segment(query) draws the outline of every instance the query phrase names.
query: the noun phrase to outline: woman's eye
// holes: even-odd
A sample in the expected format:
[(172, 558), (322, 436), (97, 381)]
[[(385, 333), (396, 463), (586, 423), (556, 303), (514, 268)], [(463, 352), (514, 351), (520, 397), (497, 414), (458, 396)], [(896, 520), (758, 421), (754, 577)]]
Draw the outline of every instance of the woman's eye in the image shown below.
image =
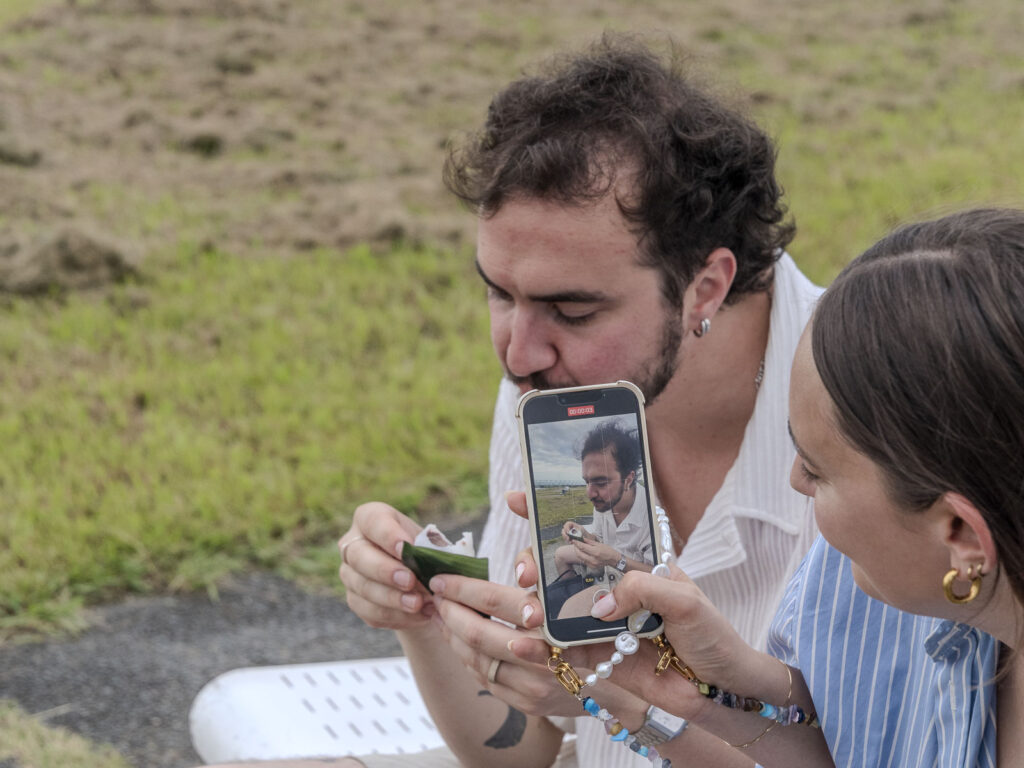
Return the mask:
[(819, 480), (819, 476), (813, 473), (809, 470), (804, 462), (800, 462), (800, 469), (801, 473), (805, 479), (811, 482), (815, 482)]

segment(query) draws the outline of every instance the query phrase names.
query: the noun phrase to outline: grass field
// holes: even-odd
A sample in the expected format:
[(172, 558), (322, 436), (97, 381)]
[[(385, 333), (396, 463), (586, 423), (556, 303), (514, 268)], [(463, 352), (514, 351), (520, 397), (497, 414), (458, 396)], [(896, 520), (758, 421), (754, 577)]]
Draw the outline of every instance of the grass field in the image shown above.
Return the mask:
[[(578, 0), (547, 2), (284, 0), (220, 3), (203, 0), (5, 0), (0, 5), (0, 148), (43, 158), (33, 166), (0, 162), (0, 234), (39, 235), (72, 221), (128, 244), (143, 255), (138, 282), (88, 292), (0, 298), (0, 642), (80, 628), (83, 606), (135, 593), (215, 588), (226, 573), (268, 567), (322, 588), (337, 589), (335, 542), (359, 502), (377, 497), (428, 520), (476, 512), (486, 503), (487, 437), (498, 371), (488, 344), (486, 310), (470, 258), (473, 223), (444, 193), (437, 177), (446, 140), (481, 120), (491, 94), (530, 62), (613, 29), (649, 32), (659, 45), (669, 33), (711, 78), (725, 84), (779, 140), (779, 172), (800, 232), (790, 251), (809, 275), (825, 284), (847, 260), (897, 222), (975, 204), (1024, 205), (1019, 169), (1024, 166), (1024, 5), (1017, 0), (811, 2)], [(111, 768), (120, 758), (0, 702), (0, 765)]]
[(562, 524), (569, 519), (592, 514), (593, 506), (586, 495), (585, 486), (570, 486), (568, 492), (563, 495), (560, 487), (538, 488), (536, 495), (537, 514), (540, 527), (545, 528)]
[(474, 512), (485, 504), (487, 433), (499, 371), (488, 346), (486, 310), (470, 258), (472, 223), (442, 192), (437, 175), (445, 139), (480, 120), (490, 94), (531, 61), (612, 28), (670, 32), (709, 72), (749, 100), (752, 111), (780, 140), (780, 172), (800, 234), (790, 250), (809, 275), (826, 283), (844, 262), (898, 221), (977, 203), (1022, 204), (1024, 99), (1023, 8), (1016, 0), (832, 3), (633, 3), (604, 0), (498, 6), (465, 0), (441, 1), (440, 26), (429, 11), (396, 3), (262, 2), (236, 17), (192, 0), (159, 0), (145, 13), (128, 0), (52, 3), (18, 0), (0, 13), (0, 75), (20, 100), (0, 103), (0, 131), (44, 152), (36, 168), (0, 165), (0, 227), (37, 234), (67, 219), (80, 220), (143, 251), (141, 280), (104, 290), (30, 298), (0, 297), (0, 488), (0, 638), (80, 627), (82, 605), (139, 592), (210, 588), (233, 569), (271, 568), (326, 588), (336, 588), (336, 540), (359, 502), (376, 497), (428, 519)]
[(93, 745), (87, 740), (62, 728), (48, 727), (45, 722), (47, 716), (54, 713), (44, 713), (34, 716), (30, 716), (15, 706), (0, 699), (0, 764), (21, 768), (129, 768), (128, 762), (111, 747)]

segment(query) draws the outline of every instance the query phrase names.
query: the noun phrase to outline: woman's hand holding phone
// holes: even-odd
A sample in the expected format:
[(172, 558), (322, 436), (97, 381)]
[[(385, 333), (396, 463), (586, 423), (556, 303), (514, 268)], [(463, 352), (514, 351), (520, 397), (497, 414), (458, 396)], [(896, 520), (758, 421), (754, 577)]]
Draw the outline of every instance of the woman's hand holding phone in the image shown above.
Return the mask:
[[(669, 579), (640, 572), (628, 572), (613, 591), (595, 603), (592, 615), (605, 620), (621, 619), (642, 608), (660, 614), (664, 623), (664, 634), (683, 663), (691, 668), (699, 678), (728, 691), (749, 690), (752, 678), (764, 667), (764, 656), (750, 648), (698, 587), (677, 566), (671, 565)], [(711, 702), (699, 694), (695, 686), (670, 670), (657, 678), (653, 672), (658, 656), (654, 653), (649, 673), (627, 674), (625, 685), (657, 706), (686, 718), (698, 720)], [(776, 662), (768, 672), (774, 674), (779, 671)]]
[[(596, 617), (606, 620), (621, 619), (642, 608), (660, 614), (664, 622), (664, 633), (680, 657), (704, 679), (730, 690), (744, 687), (742, 680), (737, 681), (737, 659), (748, 658), (755, 666), (763, 663), (763, 657), (748, 646), (693, 582), (678, 567), (670, 566), (671, 576), (667, 579), (640, 572), (629, 572), (609, 596), (604, 597), (595, 604)], [(639, 652), (626, 658), (616, 669), (613, 681), (643, 699), (679, 716), (698, 721), (710, 702), (698, 693), (694, 685), (675, 673), (653, 674), (660, 655), (652, 642), (643, 642)], [(573, 665), (591, 669), (609, 656), (608, 645), (601, 644), (570, 648), (564, 654)], [(549, 653), (546, 641), (521, 639), (510, 646), (516, 657), (542, 664)], [(524, 549), (516, 559), (520, 587), (529, 588), (536, 584), (539, 572), (531, 549)], [(525, 518), (528, 514), (525, 492), (506, 493), (506, 502), (514, 513)]]

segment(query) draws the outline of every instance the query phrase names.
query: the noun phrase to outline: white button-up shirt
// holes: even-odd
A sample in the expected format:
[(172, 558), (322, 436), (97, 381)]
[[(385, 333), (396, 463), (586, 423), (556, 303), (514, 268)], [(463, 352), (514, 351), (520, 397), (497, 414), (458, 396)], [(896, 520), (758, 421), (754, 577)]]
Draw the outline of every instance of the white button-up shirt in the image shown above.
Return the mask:
[[(790, 368), (797, 344), (821, 290), (801, 273), (790, 257), (784, 254), (775, 267), (768, 343), (766, 348), (764, 375), (737, 459), (677, 559), (677, 565), (690, 576), (751, 646), (764, 649), (769, 627), (790, 576), (794, 573), (817, 533), (809, 500), (789, 487), (788, 476), (795, 453), (787, 429)], [(510, 512), (503, 499), (506, 490), (525, 490), (515, 412), (519, 389), (507, 381), (502, 381), (497, 399), (490, 451), (490, 513), (481, 541), (479, 556), (489, 557), (491, 580), (514, 585), (514, 557), (530, 544), (529, 523)], [(609, 740), (600, 721), (585, 715), (577, 719), (579, 765), (599, 765), (605, 768), (642, 768), (650, 763)]]

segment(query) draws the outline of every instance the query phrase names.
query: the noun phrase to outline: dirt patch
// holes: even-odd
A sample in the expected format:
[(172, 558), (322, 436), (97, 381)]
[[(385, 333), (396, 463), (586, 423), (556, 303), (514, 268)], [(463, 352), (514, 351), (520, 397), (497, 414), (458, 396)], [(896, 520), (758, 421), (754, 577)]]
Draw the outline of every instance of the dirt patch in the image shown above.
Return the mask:
[(116, 244), (71, 226), (63, 226), (52, 235), (38, 237), (34, 243), (12, 231), (0, 232), (0, 291), (21, 294), (39, 294), (81, 289), (97, 288), (137, 276), (136, 258), (126, 246)]
[[(251, 248), (296, 251), (317, 247), (346, 247), (363, 239), (388, 244), (397, 239), (459, 241), (472, 229), (472, 221), (439, 194), (440, 154), (454, 123), (444, 117), (455, 90), (464, 99), (467, 85), (455, 71), (441, 75), (431, 55), (411, 60), (422, 43), (447, 47), (421, 10), (405, 7), (400, 25), (390, 19), (390, 9), (348, 3), (255, 1), (244, 3), (177, 0), (100, 0), (41, 12), (11, 27), (18, 41), (0, 60), (0, 208), (23, 227), (47, 229), (77, 215), (152, 247), (183, 234), (181, 225), (241, 254)], [(124, 207), (134, 211), (147, 203), (165, 210), (140, 226), (123, 220)]]
[[(857, 71), (898, 46), (912, 52), (920, 36), (958, 23), (947, 4), (926, 3), (910, 14), (879, 0), (855, 4), (721, 2), (682, 16), (672, 0), (625, 4), (616, 0), (579, 0), (561, 4), (532, 0), (506, 7), (476, 0), (304, 0), (82, 0), (55, 5), (9, 27), (13, 37), (0, 54), (0, 210), (9, 222), (26, 229), (48, 229), (76, 217), (136, 242), (144, 252), (185, 238), (208, 242), (241, 255), (266, 250), (288, 254), (319, 247), (346, 247), (363, 240), (387, 246), (396, 240), (460, 243), (472, 239), (474, 223), (444, 192), (439, 173), (446, 142), (481, 121), (491, 94), (528, 63), (557, 50), (590, 41), (606, 29), (630, 29), (662, 39), (667, 32), (707, 66), (741, 70), (755, 60), (759, 80), (773, 87), (752, 87), (754, 103), (790, 109), (808, 120), (827, 119), (871, 100), (870, 87), (860, 88)], [(929, 64), (927, 82), (909, 84), (914, 99), (929, 99), (957, 65), (986, 65), (983, 54), (959, 47), (951, 33), (946, 56)], [(801, 50), (834, 37), (838, 52), (848, 45), (881, 53), (846, 64), (841, 54), (832, 71), (809, 70)], [(1018, 43), (1011, 27), (1000, 35), (998, 13), (991, 14), (993, 55)], [(811, 77), (821, 82), (816, 92), (786, 87)]]

